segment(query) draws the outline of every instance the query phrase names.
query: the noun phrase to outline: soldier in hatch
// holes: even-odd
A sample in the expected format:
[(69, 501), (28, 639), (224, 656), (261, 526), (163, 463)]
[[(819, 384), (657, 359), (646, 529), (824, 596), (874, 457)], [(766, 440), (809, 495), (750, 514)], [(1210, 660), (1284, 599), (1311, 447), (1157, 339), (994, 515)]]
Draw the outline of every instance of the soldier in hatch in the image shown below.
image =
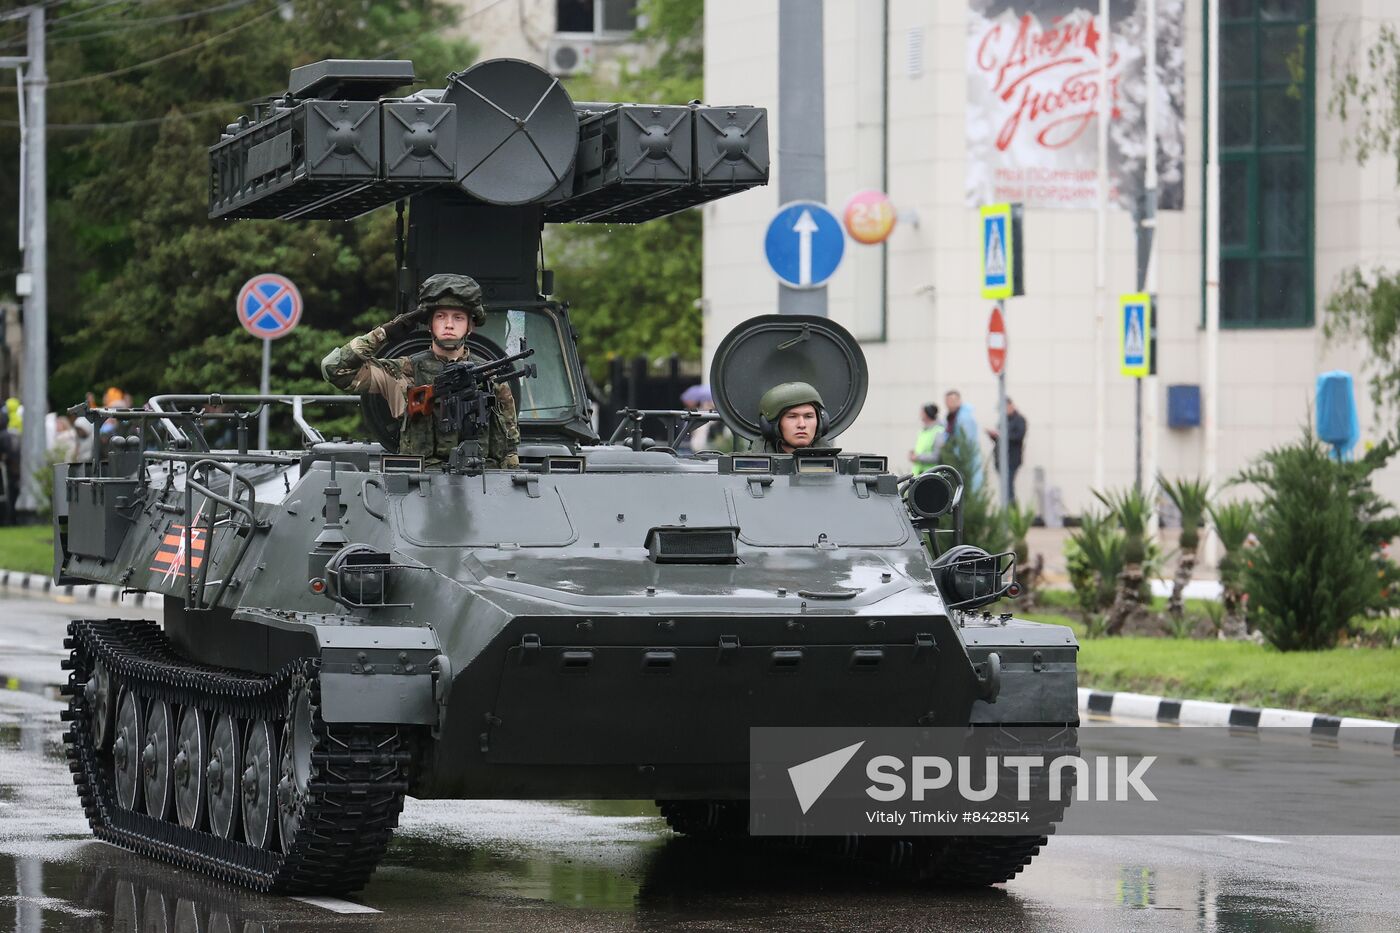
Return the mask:
[(763, 395), (759, 403), (759, 423), (763, 438), (762, 451), (773, 453), (789, 453), (798, 448), (827, 446), (824, 436), (829, 427), (828, 418), (820, 395), (814, 387), (805, 382), (790, 382), (774, 386)]
[[(401, 420), (400, 454), (423, 457), (427, 464), (445, 463), (458, 443), (466, 438), (440, 436), (432, 414), (408, 414), (408, 392), (415, 386), (431, 384), (447, 364), (468, 360), (466, 341), (474, 327), (484, 325), (486, 318), (480, 285), (467, 275), (435, 274), (422, 283), (416, 308), (330, 352), (321, 363), (322, 375), (335, 387), (346, 391), (375, 393), (384, 397), (393, 416)], [(514, 399), (507, 384), (495, 385), (495, 405), (484, 440), (483, 454), (487, 468), (518, 469), (519, 432)], [(374, 351), (411, 333), (420, 324), (427, 324), (432, 335), (432, 347), (412, 356), (378, 360)]]

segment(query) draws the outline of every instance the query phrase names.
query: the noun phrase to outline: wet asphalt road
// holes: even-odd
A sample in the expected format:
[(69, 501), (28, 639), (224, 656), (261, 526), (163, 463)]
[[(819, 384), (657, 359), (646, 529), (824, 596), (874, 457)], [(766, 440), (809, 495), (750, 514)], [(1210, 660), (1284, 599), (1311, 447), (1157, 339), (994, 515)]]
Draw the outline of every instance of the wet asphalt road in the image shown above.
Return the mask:
[[(408, 801), (393, 848), (369, 887), (347, 900), (320, 904), (251, 895), (91, 840), (77, 803), (63, 756), (57, 701), (35, 692), (0, 690), (0, 925), (25, 933), (65, 930), (196, 931), (407, 930), (849, 929), (1379, 931), (1400, 929), (1400, 839), (1379, 837), (1060, 837), (1016, 881), (974, 895), (931, 891), (881, 880), (842, 864), (815, 861), (780, 850), (729, 851), (672, 836), (649, 803), (588, 803)], [(141, 615), (104, 606), (0, 597), (0, 672), (33, 684), (49, 659), (57, 659), (65, 620), (75, 615)]]

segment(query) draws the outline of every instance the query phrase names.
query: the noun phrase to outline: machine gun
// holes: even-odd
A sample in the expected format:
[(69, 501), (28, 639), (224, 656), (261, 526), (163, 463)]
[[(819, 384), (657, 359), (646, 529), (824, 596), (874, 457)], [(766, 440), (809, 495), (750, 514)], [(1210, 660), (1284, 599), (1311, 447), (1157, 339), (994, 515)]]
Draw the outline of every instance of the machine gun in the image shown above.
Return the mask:
[(531, 363), (513, 369), (513, 364), (534, 354), (534, 348), (526, 348), (519, 353), (477, 363), (464, 361), (447, 365), (431, 384), (413, 387), (408, 392), (408, 415), (432, 415), (440, 433), (464, 438), (453, 452), (449, 465), (451, 469), (465, 468), (478, 464), (482, 458), (481, 442), (496, 404), (495, 384), (537, 376), (537, 366)]

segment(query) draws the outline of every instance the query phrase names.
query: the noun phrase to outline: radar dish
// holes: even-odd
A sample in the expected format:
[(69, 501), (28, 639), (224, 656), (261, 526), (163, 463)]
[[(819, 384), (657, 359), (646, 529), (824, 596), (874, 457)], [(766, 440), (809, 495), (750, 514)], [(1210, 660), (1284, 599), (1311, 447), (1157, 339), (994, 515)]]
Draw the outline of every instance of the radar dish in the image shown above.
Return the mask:
[(824, 438), (836, 437), (849, 426), (859, 414), (865, 400), (868, 382), (866, 361), (858, 341), (842, 326), (824, 317), (774, 314), (756, 317), (740, 323), (724, 337), (715, 352), (710, 372), (710, 384), (713, 400), (725, 423), (735, 432), (752, 440), (761, 437), (757, 408), (762, 394), (777, 384), (797, 381), (809, 383), (821, 394), (831, 424)]
[(484, 202), (501, 205), (518, 205), (535, 201), (556, 188), (573, 167), (578, 145), (578, 122), (571, 99), (558, 78), (530, 63), (512, 59), (486, 61), (452, 77), (442, 101), (456, 105), (458, 126), (456, 160), (457, 182), (466, 193)]

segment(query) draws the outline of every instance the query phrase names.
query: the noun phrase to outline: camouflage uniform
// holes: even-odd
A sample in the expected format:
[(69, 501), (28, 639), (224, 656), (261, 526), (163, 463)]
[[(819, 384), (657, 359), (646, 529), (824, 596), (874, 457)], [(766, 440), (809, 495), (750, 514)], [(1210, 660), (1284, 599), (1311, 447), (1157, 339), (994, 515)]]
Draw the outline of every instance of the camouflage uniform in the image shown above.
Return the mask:
[[(439, 436), (433, 417), (424, 415), (407, 416), (407, 397), (410, 388), (431, 383), (447, 363), (429, 349), (414, 355), (390, 359), (378, 359), (373, 354), (387, 339), (383, 327), (378, 327), (331, 352), (322, 362), (322, 374), (333, 385), (345, 391), (374, 393), (384, 397), (393, 416), (401, 421), (400, 454), (422, 456), (428, 464), (445, 463), (453, 448), (464, 438)], [(520, 436), (513, 396), (507, 384), (496, 384), (496, 407), (489, 423), (484, 448), (487, 467), (512, 469), (520, 467), (517, 452)], [(460, 361), (471, 361), (465, 355)]]

